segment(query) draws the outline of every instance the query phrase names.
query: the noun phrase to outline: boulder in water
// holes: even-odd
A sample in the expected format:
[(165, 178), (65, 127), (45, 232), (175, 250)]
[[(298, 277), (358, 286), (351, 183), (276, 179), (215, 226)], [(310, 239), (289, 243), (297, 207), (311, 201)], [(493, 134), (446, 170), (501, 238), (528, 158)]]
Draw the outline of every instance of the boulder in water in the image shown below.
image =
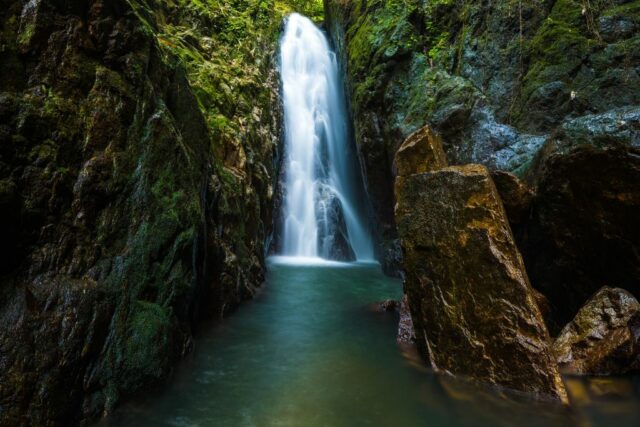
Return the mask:
[(477, 381), (567, 402), (567, 396), (554, 358), (548, 343), (550, 339), (519, 253), (515, 245), (501, 201), (487, 169), (479, 164), (445, 168), (438, 171), (408, 176), (396, 182), (396, 218), (403, 249), (406, 278), (405, 283), (419, 348), (435, 370), (461, 376)]
[(341, 261), (355, 261), (356, 257), (355, 253), (349, 242), (349, 236), (344, 217), (343, 207), (335, 191), (329, 186), (321, 183), (317, 188), (315, 202), (316, 200), (316, 217), (318, 228), (318, 252), (323, 258)]
[(628, 292), (622, 289), (603, 287), (583, 306), (573, 320), (563, 329), (553, 345), (553, 349), (561, 369), (569, 373), (580, 374), (621, 374), (640, 371), (640, 303)]
[(372, 311), (382, 313), (389, 313), (398, 312), (400, 306), (400, 302), (392, 299), (387, 299), (387, 300), (376, 302), (371, 304), (370, 307)]

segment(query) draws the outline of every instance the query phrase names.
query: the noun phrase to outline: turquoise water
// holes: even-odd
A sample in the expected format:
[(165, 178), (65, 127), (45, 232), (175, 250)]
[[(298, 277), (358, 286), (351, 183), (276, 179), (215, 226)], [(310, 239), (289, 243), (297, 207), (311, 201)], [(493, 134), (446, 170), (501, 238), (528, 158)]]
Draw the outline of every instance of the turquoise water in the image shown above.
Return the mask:
[(345, 265), (333, 264), (313, 266), (287, 265), (271, 262), (264, 289), (255, 300), (244, 305), (226, 321), (198, 337), (194, 354), (181, 365), (173, 379), (159, 391), (141, 396), (98, 424), (105, 426), (361, 426), (558, 426), (565, 425), (626, 427), (640, 425), (640, 382), (633, 379), (605, 380), (567, 379), (575, 404), (572, 412), (552, 405), (502, 399), (495, 391), (477, 389), (460, 382), (434, 375), (418, 360), (411, 349), (401, 349), (395, 342), (397, 314), (372, 312), (368, 304), (381, 300), (401, 297), (401, 282), (383, 276), (378, 265)]

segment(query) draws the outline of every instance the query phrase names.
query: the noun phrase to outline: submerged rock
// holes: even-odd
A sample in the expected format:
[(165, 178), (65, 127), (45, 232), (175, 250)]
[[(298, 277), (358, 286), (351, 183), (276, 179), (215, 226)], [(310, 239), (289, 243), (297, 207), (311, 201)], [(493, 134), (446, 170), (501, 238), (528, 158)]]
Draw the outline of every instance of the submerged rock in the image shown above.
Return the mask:
[(563, 329), (553, 345), (553, 350), (561, 369), (569, 373), (602, 375), (621, 374), (640, 371), (640, 303), (628, 292), (622, 289), (604, 287), (597, 292), (580, 310), (573, 320)]
[(382, 313), (391, 312), (395, 312), (399, 311), (400, 306), (400, 302), (395, 300), (388, 299), (383, 301), (374, 303), (369, 306), (374, 311)]
[(436, 370), (511, 389), (536, 394), (565, 402), (567, 398), (554, 358), (548, 345), (549, 335), (536, 302), (520, 255), (513, 240), (502, 204), (487, 169), (479, 164), (446, 168), (438, 171), (405, 177), (396, 184), (396, 217), (403, 248), (406, 277), (405, 285), (410, 305), (418, 344), (423, 354)]

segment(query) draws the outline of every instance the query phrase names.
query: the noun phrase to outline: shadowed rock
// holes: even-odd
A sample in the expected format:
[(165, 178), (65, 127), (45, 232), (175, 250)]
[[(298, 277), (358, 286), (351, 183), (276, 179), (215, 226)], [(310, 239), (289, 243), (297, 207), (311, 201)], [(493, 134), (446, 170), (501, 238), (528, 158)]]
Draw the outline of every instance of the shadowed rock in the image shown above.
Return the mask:
[(418, 346), (435, 370), (465, 377), (479, 382), (493, 384), (566, 402), (567, 398), (555, 361), (548, 345), (549, 336), (507, 221), (503, 206), (487, 169), (479, 164), (442, 169), (438, 171), (404, 177), (396, 182), (396, 219), (403, 249), (406, 275), (405, 288), (409, 297)]
[(534, 194), (533, 190), (514, 175), (510, 173), (502, 171), (492, 171), (491, 176), (494, 182), (504, 206), (509, 222), (513, 228), (521, 224), (526, 218), (529, 211)]
[[(246, 71), (244, 65), (220, 65), (221, 74), (202, 71), (227, 52), (217, 33), (200, 44), (213, 25), (205, 10), (195, 16), (183, 3), (112, 0), (3, 0), (0, 15), (0, 290), (0, 426), (72, 426), (89, 424), (92, 418), (112, 411), (125, 398), (162, 380), (192, 347), (192, 330), (204, 318), (219, 319), (254, 294), (264, 278), (264, 243), (272, 223), (271, 208), (279, 131), (278, 86), (272, 60), (279, 14), (269, 12), (261, 31), (274, 37), (247, 39), (262, 65), (259, 70)], [(223, 84), (219, 76), (229, 69), (260, 82), (254, 86)], [(189, 27), (189, 42), (174, 50), (173, 29)], [(228, 8), (239, 17), (245, 6)], [(218, 108), (232, 99), (234, 108)]]
[(558, 131), (557, 138), (549, 141), (538, 157), (528, 178), (538, 186), (527, 221), (523, 223), (519, 243), (532, 283), (550, 299), (555, 325), (550, 325), (552, 333), (556, 333), (573, 318), (583, 304), (604, 284), (625, 289), (640, 297), (640, 224), (638, 214), (640, 210), (640, 108), (628, 108), (611, 113), (580, 118), (566, 124)]
[(580, 310), (574, 319), (562, 331), (552, 346), (561, 369), (567, 372), (579, 374), (621, 374), (640, 371), (640, 303), (628, 292), (622, 289), (604, 287), (593, 296)]

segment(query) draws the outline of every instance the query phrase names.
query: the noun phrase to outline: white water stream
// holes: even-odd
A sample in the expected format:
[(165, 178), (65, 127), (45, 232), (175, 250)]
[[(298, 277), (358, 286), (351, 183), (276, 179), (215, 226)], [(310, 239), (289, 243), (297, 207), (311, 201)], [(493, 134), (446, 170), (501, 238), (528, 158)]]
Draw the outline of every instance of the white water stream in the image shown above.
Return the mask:
[(335, 253), (351, 252), (358, 261), (373, 260), (373, 244), (363, 210), (358, 201), (362, 191), (357, 158), (349, 146), (348, 116), (336, 56), (331, 50), (325, 34), (307, 18), (294, 13), (287, 19), (285, 32), (281, 41), (280, 60), (285, 119), (285, 180), (283, 254), (289, 256), (335, 258)]

